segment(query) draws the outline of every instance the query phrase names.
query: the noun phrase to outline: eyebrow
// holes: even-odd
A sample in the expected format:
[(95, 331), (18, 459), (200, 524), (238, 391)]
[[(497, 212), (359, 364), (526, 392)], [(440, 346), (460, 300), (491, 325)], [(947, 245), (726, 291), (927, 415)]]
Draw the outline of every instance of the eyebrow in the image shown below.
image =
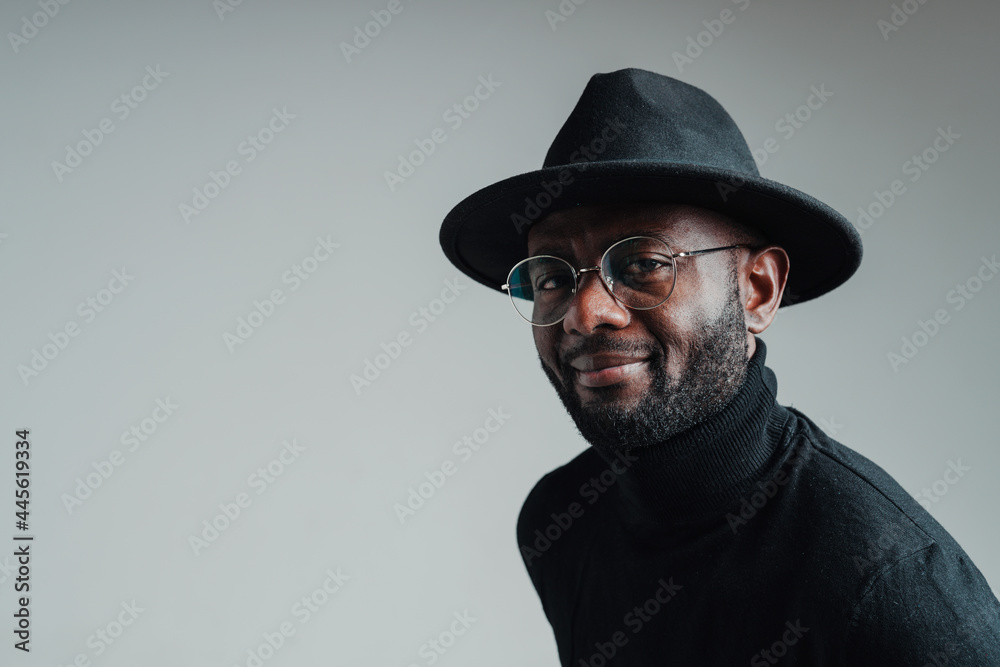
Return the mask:
[[(614, 239), (608, 243), (608, 247), (624, 239), (636, 236), (648, 236), (662, 241), (668, 245), (672, 251), (677, 252), (677, 240), (667, 233), (662, 230), (656, 229), (641, 229), (639, 230), (634, 230), (627, 234)], [(554, 240), (543, 240), (535, 251), (531, 254), (532, 256), (543, 255), (551, 255), (560, 257), (564, 254), (569, 254), (564, 252), (565, 248), (559, 244)], [(566, 238), (564, 235), (558, 238)]]

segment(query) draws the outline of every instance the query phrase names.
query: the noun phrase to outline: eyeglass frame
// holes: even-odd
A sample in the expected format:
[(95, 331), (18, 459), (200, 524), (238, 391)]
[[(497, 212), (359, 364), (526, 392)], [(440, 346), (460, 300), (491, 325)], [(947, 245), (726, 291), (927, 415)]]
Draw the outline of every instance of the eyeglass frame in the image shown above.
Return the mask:
[(539, 259), (550, 258), (559, 260), (567, 264), (573, 270), (574, 286), (570, 303), (576, 295), (582, 281), (581, 275), (587, 272), (597, 271), (601, 283), (612, 298), (623, 306), (633, 310), (650, 310), (662, 306), (673, 293), (676, 286), (677, 274), (674, 275), (674, 284), (670, 292), (664, 300), (654, 306), (644, 307), (634, 307), (624, 303), (613, 293), (608, 285), (609, 279), (604, 273), (601, 267), (609, 251), (619, 244), (638, 239), (646, 239), (658, 242), (664, 245), (669, 252), (666, 256), (673, 260), (677, 258), (695, 256), (726, 250), (741, 248), (755, 248), (749, 244), (737, 244), (721, 247), (674, 253), (668, 244), (661, 239), (648, 236), (640, 235), (622, 239), (611, 244), (602, 255), (598, 265), (577, 269), (568, 260), (552, 255), (535, 255), (518, 261), (511, 269), (508, 275), (507, 282), (501, 286), (501, 290), (507, 293), (518, 316), (533, 326), (552, 326), (564, 320), (568, 312), (554, 322), (546, 324), (537, 324), (527, 319), (518, 309), (511, 291), (509, 282), (515, 270), (523, 263), (533, 259)]

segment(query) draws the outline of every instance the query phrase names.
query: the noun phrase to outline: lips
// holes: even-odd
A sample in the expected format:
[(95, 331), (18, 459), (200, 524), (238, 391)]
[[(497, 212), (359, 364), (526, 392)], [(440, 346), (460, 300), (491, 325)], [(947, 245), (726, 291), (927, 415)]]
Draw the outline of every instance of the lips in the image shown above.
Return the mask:
[(584, 386), (589, 387), (609, 386), (634, 379), (644, 371), (648, 358), (611, 354), (597, 354), (595, 355), (583, 355), (575, 358), (569, 365), (576, 371), (577, 380)]

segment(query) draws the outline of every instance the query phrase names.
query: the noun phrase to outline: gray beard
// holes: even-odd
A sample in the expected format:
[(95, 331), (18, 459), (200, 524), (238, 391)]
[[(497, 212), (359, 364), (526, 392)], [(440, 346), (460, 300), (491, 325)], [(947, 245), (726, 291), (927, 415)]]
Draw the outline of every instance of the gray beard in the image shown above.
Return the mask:
[[(543, 362), (542, 367), (584, 439), (609, 457), (631, 449), (651, 447), (704, 421), (724, 408), (738, 392), (746, 377), (749, 348), (734, 262), (730, 283), (730, 296), (719, 316), (703, 326), (688, 348), (688, 364), (677, 378), (666, 372), (664, 350), (634, 346), (602, 336), (590, 336), (574, 353), (591, 354), (606, 351), (648, 356), (652, 377), (652, 387), (633, 409), (626, 409), (611, 401), (615, 387), (597, 387), (590, 390), (600, 395), (605, 389), (609, 399), (584, 407), (571, 385), (567, 387)], [(574, 369), (567, 364), (561, 364), (562, 378), (573, 378)]]

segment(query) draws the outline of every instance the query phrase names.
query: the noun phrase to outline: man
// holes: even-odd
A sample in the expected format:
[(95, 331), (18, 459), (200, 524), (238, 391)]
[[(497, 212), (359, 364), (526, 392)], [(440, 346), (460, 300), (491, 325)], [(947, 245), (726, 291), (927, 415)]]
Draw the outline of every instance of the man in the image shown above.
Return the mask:
[(530, 323), (543, 370), (591, 448), (541, 479), (523, 504), (517, 527), (519, 549), (553, 630), (563, 666), (642, 665), (1000, 665), (1000, 605), (981, 574), (954, 539), (880, 467), (824, 434), (805, 414), (776, 403), (776, 377), (765, 365), (766, 346), (760, 338), (781, 307), (818, 297), (847, 281), (861, 263), (861, 240), (844, 217), (807, 195), (760, 177), (744, 138), (722, 106), (700, 89), (652, 72), (632, 69), (594, 76), (546, 156), (543, 169), (508, 179), (469, 196), (449, 213), (441, 228), (441, 244), (448, 258), (469, 276), (510, 296), (519, 316)]

